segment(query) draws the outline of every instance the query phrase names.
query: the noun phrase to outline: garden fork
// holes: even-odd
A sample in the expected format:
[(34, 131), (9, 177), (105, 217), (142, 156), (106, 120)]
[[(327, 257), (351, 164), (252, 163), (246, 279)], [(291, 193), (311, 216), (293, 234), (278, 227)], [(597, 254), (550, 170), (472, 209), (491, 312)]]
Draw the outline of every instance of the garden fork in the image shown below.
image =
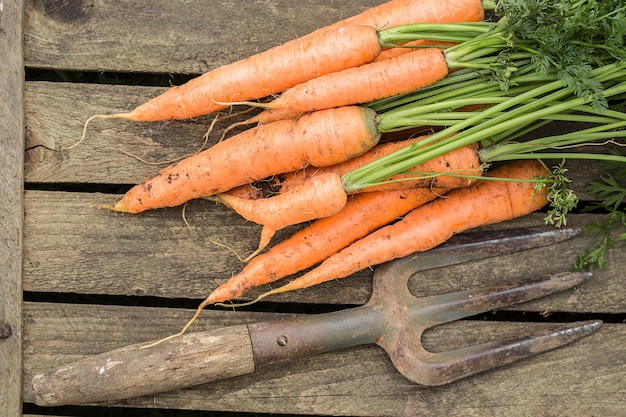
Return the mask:
[(133, 345), (98, 355), (36, 375), (31, 382), (29, 397), (39, 405), (57, 405), (116, 400), (168, 391), (244, 374), (267, 366), (280, 364), (300, 357), (363, 344), (377, 344), (385, 350), (400, 373), (413, 382), (429, 386), (441, 385), (561, 346), (587, 335), (600, 327), (601, 321), (589, 321), (559, 325), (554, 328), (497, 341), (439, 353), (428, 352), (422, 345), (421, 338), (424, 331), (435, 326), (564, 290), (582, 283), (590, 277), (590, 273), (561, 273), (516, 283), (418, 298), (409, 293), (408, 279), (421, 271), (552, 244), (575, 235), (578, 231), (573, 229), (535, 228), (502, 232), (470, 233), (457, 236), (438, 248), (387, 263), (375, 269), (372, 295), (368, 303), (362, 306), (329, 313), (292, 316), (286, 319), (235, 326), (187, 334), (156, 344), (152, 342)]

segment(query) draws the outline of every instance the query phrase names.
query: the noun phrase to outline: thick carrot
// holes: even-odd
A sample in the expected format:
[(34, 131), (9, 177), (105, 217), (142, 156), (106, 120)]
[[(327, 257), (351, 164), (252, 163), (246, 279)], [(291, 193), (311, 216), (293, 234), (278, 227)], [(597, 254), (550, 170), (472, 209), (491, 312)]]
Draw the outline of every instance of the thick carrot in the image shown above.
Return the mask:
[(267, 123), (284, 118), (294, 118), (304, 113), (329, 108), (366, 103), (407, 93), (426, 87), (444, 78), (448, 73), (448, 65), (442, 50), (433, 48), (415, 50), (399, 56), (324, 75), (299, 84), (286, 90), (277, 99), (259, 106), (268, 109), (245, 121), (234, 124), (233, 126), (255, 123)]
[(430, 190), (426, 189), (413, 189), (390, 192), (375, 192), (360, 194), (349, 199), (345, 206), (336, 214), (316, 221), (273, 246), (266, 252), (259, 255), (250, 261), (242, 271), (214, 290), (210, 294), (199, 306), (193, 317), (180, 333), (185, 332), (206, 306), (216, 303), (230, 301), (246, 293), (252, 289), (278, 280), (285, 277), (302, 271), (315, 265), (364, 236), (404, 215), (411, 210), (428, 202), (445, 193), (445, 189)]
[(155, 176), (133, 187), (114, 206), (106, 208), (122, 212), (137, 213), (147, 210), (166, 207), (173, 207), (195, 198), (206, 197), (224, 192), (234, 187), (284, 172), (291, 172), (311, 165), (321, 167), (335, 164), (359, 155), (376, 145), (380, 136), (376, 128), (376, 114), (371, 110), (358, 107), (342, 107), (308, 114), (297, 120), (286, 120), (256, 127), (219, 143), (204, 151), (163, 169)]
[[(450, 189), (468, 186), (473, 180), (464, 176), (482, 176), (483, 168), (478, 157), (476, 144), (460, 148), (408, 170), (409, 174), (400, 174), (390, 177), (393, 182), (355, 190), (350, 194), (375, 191), (387, 191), (411, 188), (445, 188)], [(228, 191), (224, 194), (247, 199), (257, 199), (286, 192), (304, 183), (317, 176), (332, 172), (341, 176), (370, 162), (424, 139), (426, 135), (396, 142), (379, 144), (366, 153), (341, 163), (326, 167), (316, 168), (310, 167), (293, 172), (276, 175), (254, 183), (242, 185)], [(419, 178), (409, 180), (407, 178)]]
[[(331, 280), (346, 277), (360, 270), (417, 252), (430, 249), (444, 242), (454, 235), (469, 229), (484, 225), (502, 222), (534, 212), (547, 204), (547, 195), (544, 187), (539, 191), (534, 190), (534, 182), (494, 180), (481, 180), (469, 188), (453, 190), (448, 193), (445, 198), (438, 199), (412, 211), (400, 221), (380, 229), (359, 240), (328, 258), (317, 267), (285, 285), (261, 295), (258, 299), (273, 294), (305, 288)], [(532, 180), (549, 172), (543, 164), (534, 160), (521, 160), (493, 169), (488, 175), (495, 178), (499, 177), (513, 179)]]
[(230, 208), (234, 210), (248, 220), (263, 225), (259, 246), (245, 261), (250, 260), (269, 245), (271, 239), (277, 231), (289, 226), (333, 215), (340, 211), (345, 205), (347, 201), (347, 195), (343, 188), (340, 175), (333, 173), (327, 173), (315, 177), (308, 181), (295, 187), (288, 192), (273, 197), (254, 200), (247, 199), (227, 194), (218, 194), (216, 198)]

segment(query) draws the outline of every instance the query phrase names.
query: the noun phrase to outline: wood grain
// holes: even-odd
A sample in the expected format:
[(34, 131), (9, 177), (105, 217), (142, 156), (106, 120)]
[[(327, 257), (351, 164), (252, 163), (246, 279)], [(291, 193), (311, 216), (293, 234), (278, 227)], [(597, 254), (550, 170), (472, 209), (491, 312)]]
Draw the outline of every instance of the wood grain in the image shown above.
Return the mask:
[(247, 325), (237, 325), (214, 329), (210, 331), (189, 333), (173, 339), (124, 346), (118, 349), (87, 357), (80, 361), (69, 364), (35, 375), (29, 386), (29, 391), (38, 406), (54, 406), (80, 404), (91, 402), (120, 400), (170, 391), (254, 372), (256, 365)]
[(0, 100), (0, 119), (3, 123), (0, 132), (0, 263), (2, 267), (2, 278), (0, 278), (0, 321), (5, 337), (0, 339), (0, 373), (2, 380), (0, 391), (0, 410), (8, 417), (16, 417), (22, 414), (20, 382), (22, 378), (22, 289), (21, 285), (22, 271), (22, 217), (24, 130), (23, 83), (22, 26), (22, 1), (5, 2), (0, 10)]
[[(53, 291), (84, 294), (145, 295), (164, 297), (200, 299), (244, 267), (230, 251), (213, 243), (212, 239), (246, 253), (254, 250), (261, 226), (248, 223), (222, 206), (207, 202), (195, 202), (186, 208), (187, 218), (192, 227), (188, 228), (182, 220), (180, 209), (160, 210), (139, 215), (122, 215), (97, 209), (95, 205), (111, 202), (116, 196), (100, 194), (45, 192), (26, 192), (25, 205), (24, 288), (28, 291)], [(550, 247), (534, 249), (526, 252), (422, 273), (411, 281), (414, 294), (449, 292), (457, 289), (488, 285), (498, 281), (529, 278), (539, 273), (552, 273), (569, 270), (576, 258), (590, 242), (590, 238), (584, 234), (570, 241)], [(626, 261), (624, 250), (610, 251), (609, 268), (596, 271), (594, 278), (579, 291), (572, 294), (550, 297), (549, 301), (524, 306), (537, 310), (616, 312), (624, 311), (626, 306), (620, 290), (626, 284), (622, 268)], [(360, 304), (367, 301), (371, 287), (371, 271), (366, 270), (354, 276), (298, 292), (274, 296), (271, 301), (341, 304)], [(542, 224), (542, 215), (537, 214), (490, 228), (505, 228)], [(598, 216), (580, 215), (570, 219), (571, 226), (583, 226)], [(294, 231), (295, 227), (281, 231), (274, 241), (278, 241)], [(264, 288), (249, 293), (244, 299), (259, 293)]]
[[(0, 114), (7, 127), (0, 132), (0, 232), (2, 236), (0, 251), (7, 279), (0, 279), (0, 318), (12, 323), (13, 336), (0, 342), (0, 410), (9, 410), (9, 417), (21, 415), (21, 388), (29, 403), (28, 382), (34, 373), (120, 347), (166, 336), (178, 331), (193, 313), (192, 309), (147, 307), (149, 303), (168, 305), (172, 299), (189, 299), (192, 306), (244, 266), (215, 240), (247, 255), (257, 246), (260, 229), (213, 202), (193, 201), (185, 209), (190, 228), (183, 222), (181, 207), (132, 216), (97, 209), (98, 204), (111, 204), (124, 189), (155, 173), (162, 165), (147, 164), (122, 153), (123, 149), (149, 161), (166, 161), (198, 151), (212, 116), (181, 122), (155, 123), (97, 120), (88, 129), (85, 142), (69, 151), (61, 150), (79, 140), (85, 120), (94, 114), (126, 111), (164, 91), (158, 86), (31, 81), (22, 83), (24, 67), (73, 73), (96, 71), (144, 75), (197, 74), (263, 50), (384, 1), (268, 0), (249, 2), (184, 0), (143, 2), (130, 0), (30, 0), (4, 3), (0, 13)], [(550, 317), (602, 315), (613, 320), (591, 336), (569, 346), (444, 387), (424, 388), (410, 383), (396, 372), (384, 352), (377, 347), (365, 346), (304, 359), (285, 366), (180, 391), (104, 405), (157, 409), (179, 409), (256, 413), (382, 416), (557, 416), (621, 415), (626, 405), (624, 388), (626, 327), (621, 321), (626, 310), (626, 248), (621, 245), (609, 251), (606, 269), (596, 270), (592, 279), (580, 287), (508, 309), (535, 317), (538, 311)], [(420, 273), (409, 282), (412, 294), (427, 295), (522, 279), (567, 270), (593, 237), (584, 234), (556, 246)], [(340, 308), (366, 303), (371, 291), (371, 270), (366, 270), (351, 277), (268, 299), (278, 307)], [(465, 321), (439, 327), (426, 333), (422, 342), (435, 352), (543, 327), (548, 323)], [(191, 331), (272, 319), (278, 316), (255, 307), (251, 312), (207, 309)], [(597, 163), (574, 160), (568, 166), (573, 188), (585, 203), (595, 199), (584, 187), (605, 172)], [(488, 230), (542, 224), (543, 212), (483, 229)], [(222, 113), (207, 146), (216, 142), (225, 126), (246, 116), (225, 117)], [(570, 225), (581, 226), (601, 219), (598, 214), (571, 214)], [(21, 302), (23, 289), (31, 299), (43, 294), (48, 300), (71, 300), (79, 303)], [(552, 123), (540, 131), (546, 134), (572, 129), (574, 125)], [(280, 232), (273, 241), (289, 236), (298, 226)], [(251, 292), (243, 301), (258, 295), (265, 287)]]
[[(623, 402), (624, 389), (622, 377), (626, 367), (626, 355), (623, 349), (616, 348), (626, 342), (625, 326), (605, 324), (599, 331), (570, 345), (442, 387), (426, 388), (411, 383), (398, 374), (382, 349), (369, 345), (325, 354), (296, 361), (248, 375), (168, 393), (107, 404), (134, 407), (166, 408), (173, 407), (185, 409), (271, 413), (380, 416), (485, 416), (619, 415)], [(185, 314), (177, 309), (35, 303), (26, 303), (25, 308), (25, 382), (35, 372), (43, 370), (111, 349), (160, 337), (177, 330), (177, 318)], [(424, 345), (434, 352), (482, 342), (545, 326), (540, 323), (500, 323), (463, 321), (433, 329), (424, 335)], [(211, 311), (200, 319), (200, 327), (206, 329), (277, 318), (274, 313), (246, 313)]]
[(379, 4), (384, 0), (363, 0), (356, 2), (345, 2), (338, 0), (312, 0), (304, 4), (287, 0), (247, 2), (245, 6), (233, 1), (213, 1), (209, 3), (200, 0), (176, 1), (157, 0), (147, 3), (128, 0), (105, 1), (101, 0), (77, 0), (62, 2), (50, 0), (27, 0), (25, 4), (25, 62), (27, 66), (78, 71), (96, 71), (198, 74), (300, 36), (340, 19), (354, 15), (369, 7)]
[[(162, 92), (163, 88), (113, 85), (37, 82), (30, 82), (25, 85), (26, 152), (25, 181), (34, 183), (135, 184), (154, 174), (168, 163), (147, 164), (122, 152), (129, 152), (146, 161), (153, 162), (171, 161), (196, 152), (203, 146), (203, 136), (213, 121), (215, 114), (186, 121), (152, 122), (137, 123), (120, 120), (95, 120), (90, 125), (84, 142), (70, 150), (62, 152), (63, 148), (74, 144), (81, 138), (84, 122), (93, 114), (110, 114), (128, 110)], [(597, 162), (585, 160), (571, 160), (565, 165), (572, 180), (571, 187), (584, 202), (595, 198), (584, 189), (589, 181), (598, 180), (604, 171)], [(226, 114), (222, 114), (215, 125), (206, 147), (210, 146), (220, 139), (223, 130), (235, 121), (243, 119), (250, 115), (225, 118)], [(554, 123), (542, 129), (542, 134), (549, 135), (575, 127), (570, 124)], [(561, 162), (548, 160), (547, 164), (552, 166)], [(233, 114), (245, 108), (235, 108)], [(582, 148), (581, 152), (590, 151)]]

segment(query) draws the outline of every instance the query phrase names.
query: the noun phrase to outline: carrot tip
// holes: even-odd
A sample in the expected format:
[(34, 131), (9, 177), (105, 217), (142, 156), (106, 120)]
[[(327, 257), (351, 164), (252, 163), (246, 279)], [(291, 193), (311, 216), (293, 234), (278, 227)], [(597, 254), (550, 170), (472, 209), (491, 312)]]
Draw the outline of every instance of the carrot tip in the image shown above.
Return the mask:
[(239, 261), (244, 262), (245, 262), (245, 259), (241, 257), (235, 249), (225, 244), (221, 243), (217, 241), (212, 238), (210, 238), (209, 241), (214, 244), (220, 247), (222, 247), (230, 251), (237, 257)]
[(276, 231), (265, 226), (262, 229), (258, 248), (251, 254), (242, 261), (248, 263), (252, 259), (262, 251), (268, 246), (273, 236), (275, 235)]
[(125, 213), (123, 212), (127, 212), (127, 210), (121, 202), (118, 202), (113, 205), (107, 205), (103, 204), (96, 206), (100, 209), (103, 209), (111, 211), (120, 212)]

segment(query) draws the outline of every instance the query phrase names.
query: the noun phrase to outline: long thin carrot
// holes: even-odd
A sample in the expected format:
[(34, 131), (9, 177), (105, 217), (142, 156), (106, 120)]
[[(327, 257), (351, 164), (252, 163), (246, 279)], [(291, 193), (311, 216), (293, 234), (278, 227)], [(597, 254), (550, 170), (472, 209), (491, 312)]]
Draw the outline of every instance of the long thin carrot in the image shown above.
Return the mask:
[(332, 165), (359, 155), (376, 145), (380, 137), (376, 128), (376, 114), (371, 110), (358, 107), (344, 107), (309, 114), (297, 120), (285, 120), (247, 130), (202, 152), (163, 169), (156, 175), (133, 187), (113, 207), (105, 207), (119, 212), (137, 213), (147, 210), (180, 205), (192, 199), (211, 196), (228, 190), (236, 186), (258, 180), (276, 174), (298, 170), (310, 165), (319, 167)]
[[(389, 178), (390, 182), (376, 186), (367, 187), (351, 191), (350, 194), (377, 191), (390, 191), (399, 189), (418, 188), (445, 188), (450, 189), (468, 186), (474, 180), (470, 177), (481, 176), (484, 168), (479, 159), (476, 144), (460, 148), (408, 170), (411, 173), (395, 175)], [(279, 174), (256, 182), (235, 187), (223, 194), (248, 199), (257, 199), (286, 192), (302, 184), (319, 175), (330, 173), (335, 173), (341, 176), (358, 168), (393, 152), (423, 140), (427, 136), (421, 136), (415, 138), (379, 144), (370, 150), (361, 155), (341, 163), (326, 167), (316, 168), (311, 167), (288, 173)]]
[(248, 220), (263, 225), (259, 247), (243, 261), (247, 262), (268, 246), (271, 239), (277, 231), (289, 226), (333, 215), (340, 211), (345, 205), (347, 201), (347, 195), (343, 188), (340, 175), (334, 173), (328, 173), (314, 177), (309, 181), (295, 187), (290, 191), (271, 198), (252, 200), (226, 194), (218, 194), (216, 198), (230, 208), (234, 210)]
[[(244, 59), (214, 69), (182, 85), (173, 87), (128, 112), (93, 116), (86, 121), (81, 139), (67, 148), (75, 147), (84, 140), (88, 123), (97, 118), (113, 118), (137, 121), (156, 121), (191, 118), (205, 115), (226, 107), (225, 103), (258, 99), (272, 95), (312, 78), (325, 74), (360, 65), (376, 58), (382, 50), (375, 29), (413, 23), (426, 23), (479, 22), (485, 17), (481, 0), (456, 0), (445, 2), (438, 0), (393, 0), (367, 10), (360, 14), (315, 31)], [(486, 1), (490, 9), (494, 7), (491, 1)]]
[(265, 97), (320, 75), (363, 64), (372, 60), (382, 51), (375, 29), (411, 23), (481, 21), (484, 16), (481, 0), (458, 0), (443, 2), (436, 0), (391, 1), (357, 15), (242, 60), (217, 68), (194, 79), (182, 86), (172, 87), (161, 95), (139, 106), (131, 112), (113, 116), (139, 121), (152, 121), (190, 118), (208, 114), (223, 107), (216, 103), (247, 100)]
[(249, 262), (242, 271), (214, 290), (210, 294), (199, 306), (195, 314), (180, 333), (184, 333), (195, 320), (206, 306), (216, 303), (231, 301), (256, 287), (270, 283), (304, 270), (320, 262), (359, 239), (402, 216), (411, 210), (433, 200), (448, 190), (411, 189), (389, 192), (373, 192), (360, 194), (349, 199), (345, 206), (335, 215), (319, 219), (273, 246), (266, 252), (259, 255)]
[(267, 123), (284, 118), (294, 118), (304, 113), (329, 108), (366, 103), (411, 92), (430, 85), (444, 78), (448, 73), (448, 65), (442, 50), (433, 48), (415, 50), (399, 56), (331, 73), (306, 81), (284, 91), (279, 97), (268, 103), (258, 104), (266, 110), (245, 121), (233, 124), (232, 126), (255, 123)]
[(306, 80), (325, 74), (371, 61), (380, 53), (381, 49), (376, 30), (367, 25), (355, 25), (328, 30), (317, 31), (312, 35), (298, 38), (242, 60), (216, 68), (179, 86), (172, 87), (160, 95), (137, 107), (130, 112), (106, 116), (113, 118), (121, 118), (136, 121), (153, 121), (190, 118), (208, 114), (227, 106), (219, 103), (260, 98), (276, 93)]
[(305, 288), (331, 280), (346, 277), (360, 270), (417, 252), (430, 249), (444, 242), (454, 235), (469, 229), (484, 225), (502, 222), (534, 212), (547, 204), (547, 194), (544, 187), (538, 191), (534, 189), (535, 182), (523, 182), (545, 175), (549, 172), (543, 164), (535, 160), (525, 160), (510, 163), (492, 170), (488, 175), (495, 178), (507, 178), (520, 181), (483, 180), (475, 183), (472, 187), (450, 191), (445, 198), (435, 200), (410, 212), (401, 221), (377, 230), (328, 258), (317, 267), (283, 286), (262, 294), (257, 300), (270, 295)]

